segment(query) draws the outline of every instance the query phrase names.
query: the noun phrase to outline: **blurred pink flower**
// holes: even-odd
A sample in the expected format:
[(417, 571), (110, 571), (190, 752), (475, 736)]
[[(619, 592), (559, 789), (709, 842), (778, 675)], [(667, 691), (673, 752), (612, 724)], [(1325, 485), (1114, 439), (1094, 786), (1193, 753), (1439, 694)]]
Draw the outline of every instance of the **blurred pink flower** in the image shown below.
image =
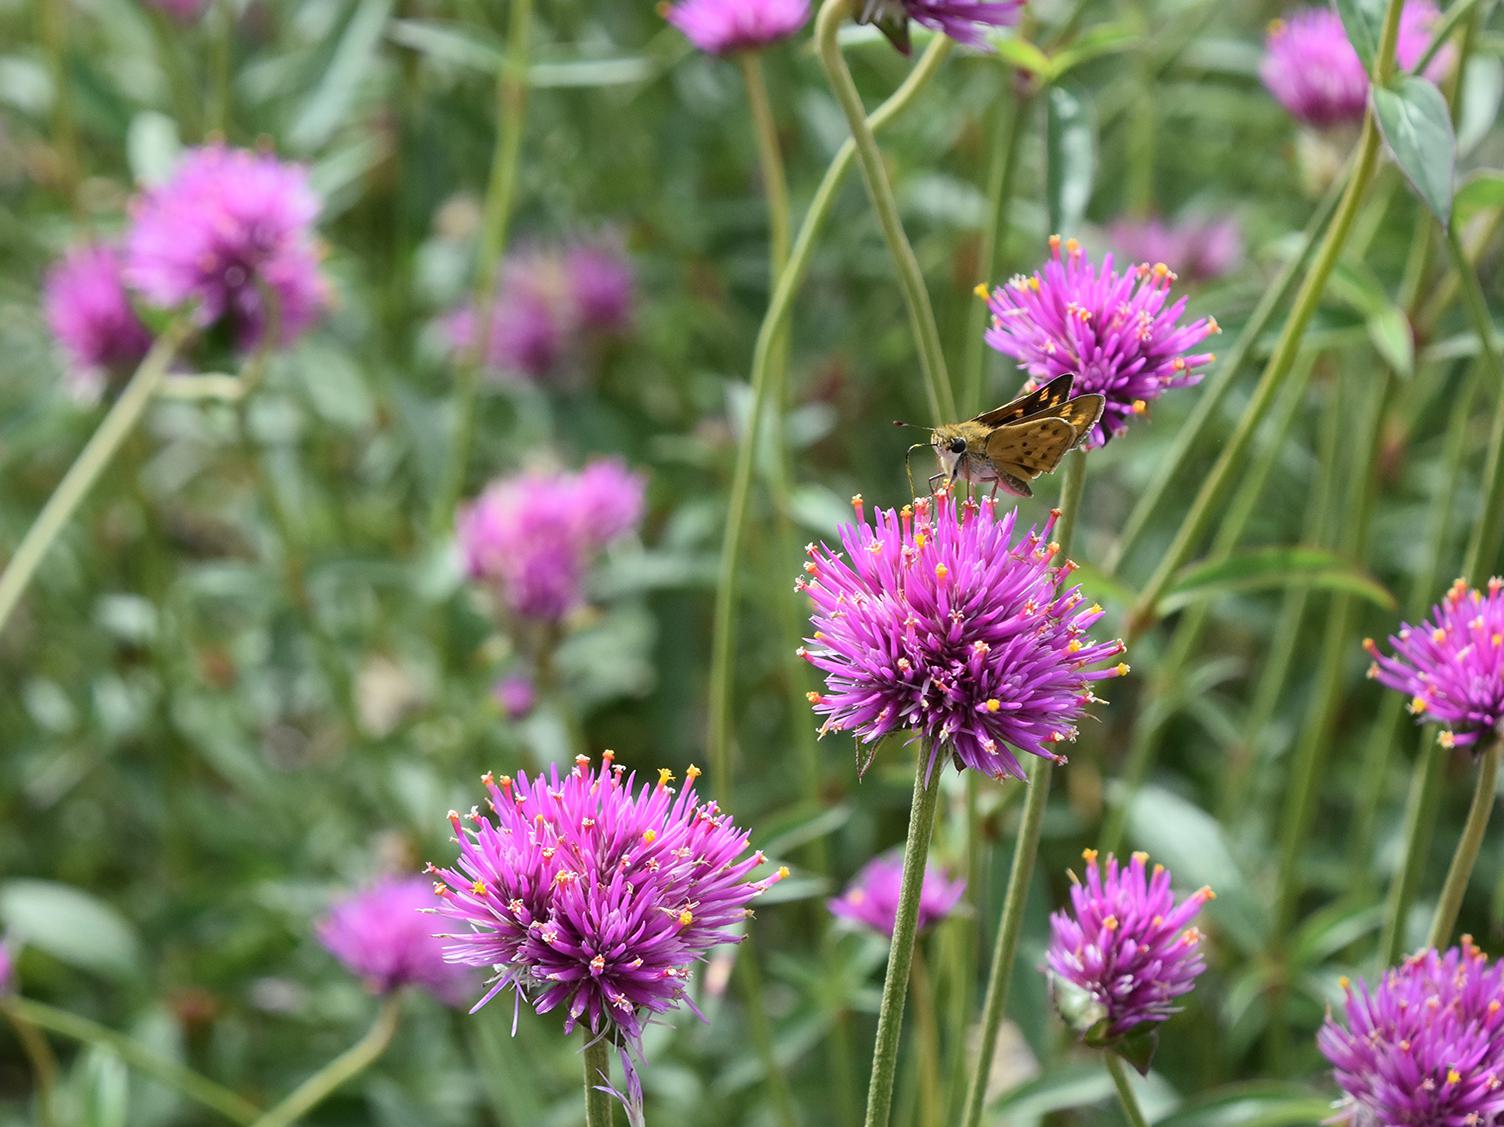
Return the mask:
[(508, 719), (517, 720), (524, 718), (533, 710), (536, 702), (536, 688), (533, 679), (524, 674), (516, 673), (505, 676), (494, 684), (492, 691), (493, 697)]
[(50, 329), (71, 360), (67, 376), (70, 388), (80, 397), (89, 398), (99, 393), (112, 375), (121, 375), (136, 365), (150, 348), (151, 336), (132, 308), (122, 280), (122, 255), (116, 246), (88, 243), (73, 248), (49, 270), (43, 286), (43, 308)]
[(452, 1007), (464, 1003), (477, 983), (471, 971), (445, 962), (443, 941), (435, 936), (434, 919), (423, 910), (433, 906), (432, 884), (421, 876), (387, 878), (335, 904), (317, 929), (320, 942), (374, 993), (385, 995), (407, 986), (416, 986)]
[(1139, 219), (1123, 218), (1113, 223), (1106, 231), (1107, 242), (1123, 261), (1152, 264), (1164, 262), (1181, 278), (1191, 281), (1211, 281), (1229, 274), (1241, 264), (1243, 256), (1242, 232), (1236, 219), (1191, 216), (1169, 221), (1158, 218)]
[(809, 18), (809, 0), (681, 0), (665, 9), (665, 18), (677, 27), (700, 50), (714, 54), (721, 54), (764, 47), (794, 35)]
[[(858, 923), (892, 938), (901, 886), (903, 862), (899, 854), (888, 854), (869, 860), (842, 895), (827, 902), (828, 908), (835, 916)], [(931, 865), (926, 868), (921, 891), (917, 926), (921, 931), (949, 915), (964, 894), (966, 881), (958, 878), (953, 880), (940, 867)]]

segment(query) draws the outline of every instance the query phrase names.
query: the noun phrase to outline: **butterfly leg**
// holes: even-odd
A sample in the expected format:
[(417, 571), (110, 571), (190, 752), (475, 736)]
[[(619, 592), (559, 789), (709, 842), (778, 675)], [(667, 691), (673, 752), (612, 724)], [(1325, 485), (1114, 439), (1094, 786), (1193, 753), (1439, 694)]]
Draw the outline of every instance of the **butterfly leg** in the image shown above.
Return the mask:
[(928, 485), (931, 495), (936, 491), (936, 482), (948, 477), (945, 473), (941, 472), (933, 475), (928, 479)]

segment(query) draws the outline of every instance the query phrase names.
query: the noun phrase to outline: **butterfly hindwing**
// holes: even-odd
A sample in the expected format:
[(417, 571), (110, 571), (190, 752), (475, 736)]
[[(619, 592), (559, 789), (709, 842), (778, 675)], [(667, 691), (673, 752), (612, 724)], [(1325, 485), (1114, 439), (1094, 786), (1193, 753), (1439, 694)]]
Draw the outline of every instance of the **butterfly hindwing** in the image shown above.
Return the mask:
[(1105, 405), (1105, 396), (1095, 393), (1089, 393), (1077, 397), (1062, 405), (1057, 415), (1077, 430), (1077, 438), (1072, 448), (1080, 445), (1090, 434), (1101, 418)]
[(1020, 421), (1038, 414), (1055, 412), (1069, 401), (1071, 389), (1075, 378), (1074, 373), (1065, 373), (1036, 390), (977, 416), (973, 421), (989, 427), (996, 427)]
[(988, 460), (1000, 470), (1020, 471), (1030, 479), (1053, 471), (1067, 452), (1077, 443), (1079, 436), (1077, 428), (1063, 418), (1052, 416), (1037, 416), (1020, 422), (998, 427), (987, 437), (986, 452)]

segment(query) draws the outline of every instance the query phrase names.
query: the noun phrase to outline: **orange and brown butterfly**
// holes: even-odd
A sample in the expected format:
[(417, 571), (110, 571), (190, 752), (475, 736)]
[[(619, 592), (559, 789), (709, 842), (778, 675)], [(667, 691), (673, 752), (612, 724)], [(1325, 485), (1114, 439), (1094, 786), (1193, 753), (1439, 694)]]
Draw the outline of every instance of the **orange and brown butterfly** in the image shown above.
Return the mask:
[(968, 421), (931, 427), (931, 441), (910, 446), (909, 454), (928, 445), (934, 449), (940, 470), (928, 480), (931, 491), (942, 479), (948, 487), (958, 479), (970, 484), (992, 484), (994, 495), (999, 487), (1012, 494), (1025, 497), (1032, 496), (1031, 482), (1042, 474), (1053, 472), (1066, 454), (1085, 441), (1100, 419), (1106, 401), (1102, 395), (1093, 393), (1070, 397), (1075, 375), (1067, 372), (1037, 389)]

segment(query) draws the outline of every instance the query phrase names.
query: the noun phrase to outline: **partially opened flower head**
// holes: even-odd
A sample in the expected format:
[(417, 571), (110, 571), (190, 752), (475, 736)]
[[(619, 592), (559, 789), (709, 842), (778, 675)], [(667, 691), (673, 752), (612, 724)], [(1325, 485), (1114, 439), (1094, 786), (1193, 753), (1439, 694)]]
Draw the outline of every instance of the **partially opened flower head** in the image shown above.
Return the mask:
[(962, 44), (980, 48), (988, 48), (987, 35), (991, 29), (1013, 25), (1023, 4), (1023, 0), (859, 0), (858, 22), (875, 24), (904, 55), (910, 53), (909, 20), (914, 21), (935, 32), (945, 35)]
[(152, 338), (130, 303), (122, 278), (122, 262), (119, 248), (103, 244), (84, 244), (72, 249), (48, 271), (43, 287), (43, 308), (48, 325), (69, 359), (68, 385), (75, 394), (86, 399), (98, 393), (112, 378), (123, 376), (147, 354)]
[(431, 883), (421, 876), (389, 877), (336, 903), (318, 927), (319, 941), (354, 974), (363, 980), (372, 992), (384, 996), (409, 985), (423, 990), (449, 1005), (458, 1005), (469, 996), (478, 979), (471, 970), (445, 962), (443, 941), (435, 937), (432, 917), (423, 910), (433, 905)]
[(252, 349), (275, 324), (278, 343), (288, 344), (315, 321), (329, 302), (328, 288), (320, 270), (320, 252), (313, 225), (321, 205), (302, 166), (280, 162), (274, 155), (215, 144), (186, 152), (169, 179), (139, 199), (126, 245), (125, 278), (151, 304), (164, 307), (195, 306), (197, 323), (206, 328), (224, 326), (237, 348)]
[(1085, 851), (1085, 881), (1073, 880), (1070, 908), (1051, 915), (1052, 938), (1046, 959), (1056, 1006), (1075, 1030), (1092, 1044), (1109, 1044), (1144, 1028), (1164, 1021), (1177, 1011), (1176, 1000), (1190, 991), (1205, 967), (1200, 948), (1201, 934), (1190, 922), (1214, 893), (1204, 887), (1177, 903), (1171, 887), (1171, 874), (1161, 865), (1148, 870), (1146, 853), (1134, 853), (1125, 868), (1112, 855), (1100, 866), (1096, 850)]
[(691, 970), (715, 945), (739, 941), (750, 902), (785, 873), (755, 879), (764, 855), (749, 851), (749, 836), (713, 803), (696, 795), (697, 768), (688, 768), (683, 788), (675, 788), (668, 770), (641, 785), (606, 753), (597, 769), (583, 755), (562, 779), (554, 767), (546, 777), (485, 777), (490, 813), (450, 814), (460, 854), (453, 868), (433, 868), (438, 915), (461, 928), (447, 936), (447, 958), (454, 963), (495, 968), (497, 977), (477, 1008), (505, 988), (514, 988), (541, 1013), (562, 1010), (566, 1034), (579, 1024), (635, 1045), (648, 1018), (687, 1003)]
[[(893, 934), (901, 885), (903, 863), (901, 855), (889, 854), (875, 858), (867, 863), (841, 895), (828, 901), (828, 908), (835, 916), (857, 923), (889, 937)], [(920, 895), (917, 926), (921, 931), (947, 917), (959, 902), (965, 890), (965, 880), (951, 878), (939, 866), (931, 865), (926, 867)]]
[(1051, 513), (1043, 528), (1017, 535), (1017, 509), (998, 516), (991, 501), (960, 503), (944, 492), (898, 511), (877, 510), (875, 524), (866, 521), (860, 497), (854, 499), (857, 520), (840, 528), (842, 552), (810, 545), (805, 569), (796, 586), (810, 597), (813, 636), (800, 652), (825, 678), (825, 691), (809, 694), (815, 712), (825, 717), (821, 732), (848, 731), (867, 746), (894, 732), (910, 731), (929, 745), (932, 765), (942, 753), (991, 777), (1025, 777), (1015, 751), (1064, 763), (1059, 745), (1073, 739), (1096, 682), (1128, 672), (1125, 664), (1104, 665), (1123, 653), (1121, 641), (1095, 642), (1086, 633), (1104, 614), (1068, 581), (1075, 564), (1058, 559), (1059, 548), (1049, 540), (1059, 512)]
[(1504, 965), (1491, 961), (1465, 936), (1461, 945), (1444, 953), (1426, 949), (1386, 972), (1375, 990), (1363, 982), (1342, 981), (1345, 999), (1341, 1015), (1329, 1014), (1316, 1040), (1345, 1096), (1334, 1121), (1353, 1127), (1490, 1127), (1504, 1121)]
[(1107, 242), (1123, 261), (1173, 264), (1178, 276), (1190, 281), (1212, 281), (1229, 274), (1241, 264), (1243, 256), (1242, 231), (1234, 218), (1191, 215), (1173, 220), (1157, 218), (1139, 219), (1123, 218), (1110, 225), (1106, 232)]
[(699, 49), (708, 53), (722, 55), (737, 51), (759, 49), (788, 38), (797, 33), (808, 19), (810, 10), (809, 0), (680, 0), (664, 8), (665, 18), (682, 32)]
[(532, 471), (497, 480), (458, 515), (458, 539), (470, 576), (494, 588), (512, 614), (531, 620), (558, 621), (583, 604), (589, 566), (601, 550), (636, 527), (643, 513), (644, 480), (615, 460), (597, 460), (578, 473)]
[(1441, 724), (1440, 742), (1446, 747), (1466, 747), (1491, 734), (1504, 737), (1504, 581), (1497, 577), (1489, 579), (1485, 593), (1468, 587), (1463, 579), (1456, 580), (1441, 603), (1433, 608), (1431, 618), (1419, 626), (1404, 624), (1389, 640), (1395, 652), (1392, 657), (1383, 654), (1371, 638), (1363, 643), (1373, 660), (1368, 676), (1410, 697), (1410, 712), (1420, 721)]
[[(1319, 128), (1362, 121), (1367, 106), (1369, 79), (1363, 63), (1349, 40), (1338, 13), (1329, 6), (1304, 8), (1270, 24), (1261, 74), (1265, 85), (1290, 114), (1303, 123)], [(1429, 43), (1431, 29), (1438, 17), (1437, 7), (1428, 0), (1409, 0), (1402, 12), (1395, 57), (1400, 68), (1407, 70), (1414, 66)], [(1444, 49), (1428, 64), (1424, 74), (1434, 82), (1442, 79), (1452, 64), (1452, 52)]]
[(1176, 274), (1164, 262), (1143, 262), (1118, 272), (1109, 253), (1094, 267), (1076, 240), (1050, 237), (1051, 259), (1034, 274), (1014, 276), (1006, 285), (977, 291), (987, 299), (992, 316), (985, 342), (1016, 361), (1028, 374), (1026, 392), (1070, 371), (1076, 374), (1073, 394), (1098, 393), (1105, 397), (1104, 412), (1087, 445), (1102, 446), (1167, 390), (1196, 384), (1215, 355), (1192, 350), (1210, 335), (1221, 331), (1213, 317), (1182, 323), (1186, 298), (1170, 299)]

